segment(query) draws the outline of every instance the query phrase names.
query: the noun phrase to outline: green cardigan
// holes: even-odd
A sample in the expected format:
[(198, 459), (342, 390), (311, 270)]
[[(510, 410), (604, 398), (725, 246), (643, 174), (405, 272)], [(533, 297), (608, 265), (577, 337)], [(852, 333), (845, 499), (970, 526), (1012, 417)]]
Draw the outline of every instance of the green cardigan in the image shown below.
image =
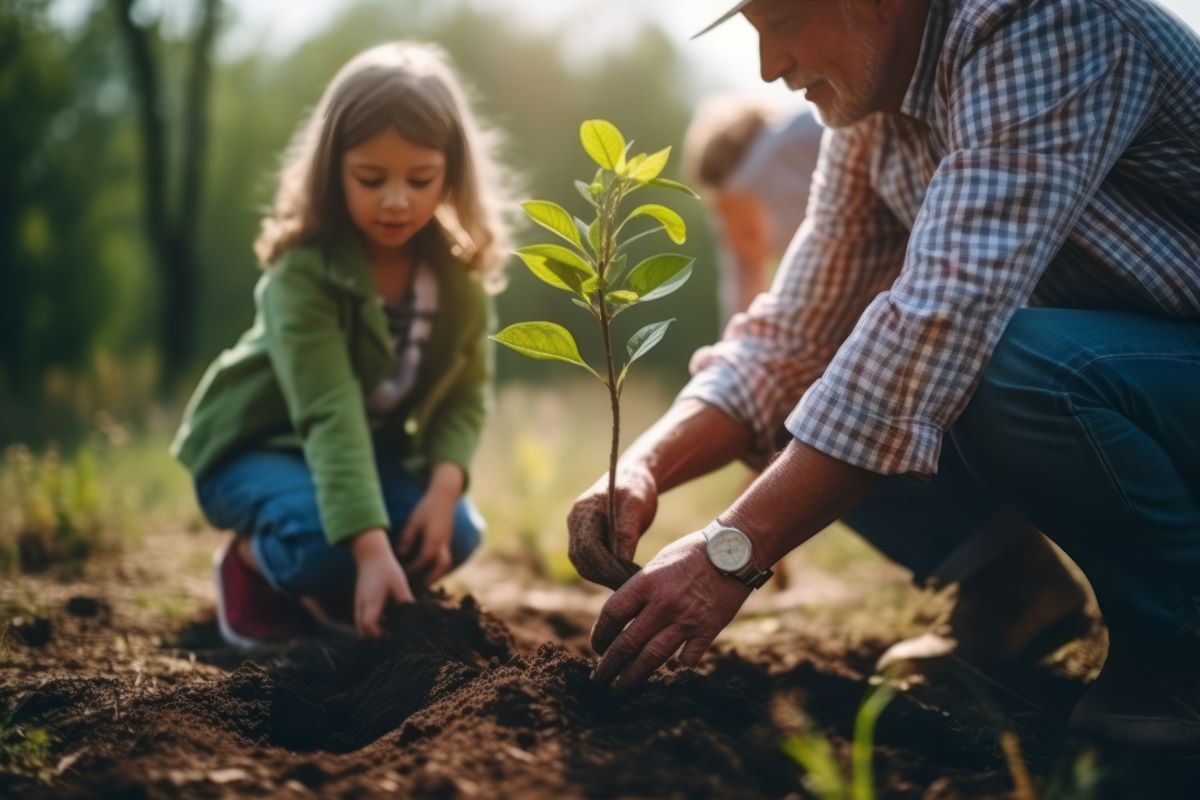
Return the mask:
[[(315, 247), (294, 248), (265, 270), (255, 289), (256, 318), (252, 327), (208, 368), (188, 405), (170, 450), (198, 479), (243, 449), (266, 446), (301, 448), (313, 475), (322, 523), (328, 540), (334, 544), (366, 529), (390, 526), (375, 465), (364, 399), (391, 372), (394, 362), (385, 317), (377, 299), (369, 264), (359, 243), (344, 241), (326, 251)], [(488, 335), (493, 310), (489, 298), (461, 263), (453, 262), (435, 268), (439, 287), (438, 308), (413, 391), (375, 436), (415, 476), (424, 477), (432, 464), (451, 461), (468, 471), (491, 400), (492, 353)]]

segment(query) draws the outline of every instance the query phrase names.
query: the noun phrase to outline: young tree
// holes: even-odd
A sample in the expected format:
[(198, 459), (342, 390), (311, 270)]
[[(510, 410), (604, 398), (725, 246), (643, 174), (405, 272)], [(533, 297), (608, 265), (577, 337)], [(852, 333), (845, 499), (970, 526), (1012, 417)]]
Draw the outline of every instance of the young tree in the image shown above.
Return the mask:
[[(524, 322), (508, 326), (492, 339), (530, 358), (562, 361), (585, 369), (609, 388), (612, 422), (608, 482), (608, 520), (615, 520), (615, 475), (620, 446), (620, 397), (630, 366), (661, 342), (674, 318), (650, 324), (633, 333), (626, 345), (627, 358), (620, 370), (612, 341), (612, 323), (619, 315), (638, 304), (665, 297), (680, 288), (691, 275), (694, 259), (678, 253), (653, 255), (626, 272), (626, 251), (631, 243), (662, 230), (677, 246), (686, 240), (686, 225), (678, 213), (661, 204), (641, 204), (622, 218), (620, 206), (625, 197), (648, 186), (668, 188), (697, 197), (688, 186), (660, 177), (667, 163), (671, 148), (629, 157), (630, 146), (615, 125), (602, 119), (583, 122), (579, 133), (585, 151), (600, 166), (591, 182), (575, 181), (576, 188), (595, 213), (591, 223), (574, 217), (555, 202), (530, 200), (522, 205), (530, 218), (571, 245), (539, 244), (522, 248), (515, 252), (538, 279), (569, 294), (572, 303), (587, 311), (599, 324), (605, 355), (604, 375), (583, 360), (573, 335), (563, 326), (549, 322)], [(651, 219), (655, 226), (621, 240), (625, 227), (639, 218)]]

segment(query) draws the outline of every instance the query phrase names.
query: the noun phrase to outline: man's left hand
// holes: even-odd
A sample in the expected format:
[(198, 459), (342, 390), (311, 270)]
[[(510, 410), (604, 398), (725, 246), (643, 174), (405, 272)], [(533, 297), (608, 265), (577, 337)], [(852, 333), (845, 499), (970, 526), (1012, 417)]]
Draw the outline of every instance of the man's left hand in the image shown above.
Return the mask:
[(718, 572), (706, 555), (704, 533), (694, 532), (668, 545), (609, 598), (592, 630), (592, 646), (602, 657), (593, 676), (596, 681), (608, 683), (617, 678), (613, 688), (622, 688), (645, 680), (685, 643), (680, 659), (687, 666), (695, 667), (716, 636), (732, 619), (751, 591), (735, 579)]

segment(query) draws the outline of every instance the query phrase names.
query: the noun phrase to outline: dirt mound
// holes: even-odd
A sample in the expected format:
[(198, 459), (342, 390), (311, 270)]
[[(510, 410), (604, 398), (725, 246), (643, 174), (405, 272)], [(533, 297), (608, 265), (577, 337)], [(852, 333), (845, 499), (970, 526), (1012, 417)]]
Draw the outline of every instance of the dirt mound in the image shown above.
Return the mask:
[[(105, 615), (56, 615), (61, 636), (30, 654), (22, 679), (4, 683), (14, 725), (43, 727), (51, 735), (58, 775), (49, 788), (26, 778), (0, 778), (0, 795), (73, 797), (300, 796), (308, 793), (352, 797), (393, 793), (417, 797), (699, 797), (776, 798), (803, 793), (802, 773), (783, 752), (779, 707), (798, 708), (832, 732), (834, 752), (848, 764), (850, 730), (866, 685), (852, 664), (874, 658), (869, 643), (856, 654), (826, 652), (820, 640), (791, 631), (778, 645), (761, 644), (742, 655), (718, 649), (698, 673), (669, 667), (646, 685), (620, 694), (589, 681), (594, 660), (585, 648), (587, 621), (567, 614), (515, 613), (504, 622), (483, 610), (469, 597), (456, 602), (438, 595), (399, 611), (385, 641), (301, 644), (230, 669), (169, 656), (171, 642), (160, 643), (157, 655), (125, 645), (119, 660), (108, 649), (88, 663), (78, 661), (82, 642), (112, 642), (117, 625)], [(962, 698), (929, 693), (899, 695), (878, 723), (876, 757), (880, 798), (1008, 797), (1010, 783), (992, 725)], [(1027, 745), (1044, 743), (1052, 760), (1057, 728), (1043, 718), (1013, 716)], [(227, 650), (207, 652), (214, 664), (230, 663)]]

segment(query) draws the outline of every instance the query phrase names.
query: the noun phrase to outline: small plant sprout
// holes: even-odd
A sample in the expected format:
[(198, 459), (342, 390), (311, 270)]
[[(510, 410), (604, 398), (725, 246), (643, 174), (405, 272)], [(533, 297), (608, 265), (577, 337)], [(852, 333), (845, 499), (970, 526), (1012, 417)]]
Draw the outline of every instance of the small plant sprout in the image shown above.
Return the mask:
[[(584, 121), (579, 132), (583, 148), (599, 168), (590, 182), (576, 181), (575, 186), (595, 217), (589, 222), (573, 216), (557, 203), (539, 200), (526, 201), (522, 207), (533, 221), (557, 235), (565, 244), (536, 244), (521, 248), (515, 252), (536, 277), (569, 295), (572, 302), (592, 315), (599, 324), (605, 356), (604, 368), (596, 370), (583, 359), (571, 331), (560, 325), (540, 320), (510, 325), (492, 338), (504, 346), (535, 359), (566, 361), (587, 371), (608, 387), (612, 414), (611, 447), (608, 477), (608, 534), (611, 538), (615, 511), (615, 479), (620, 440), (620, 398), (630, 366), (653, 349), (662, 340), (673, 319), (652, 323), (636, 331), (626, 343), (627, 357), (619, 368), (613, 345), (613, 322), (619, 315), (639, 304), (665, 297), (680, 288), (691, 275), (694, 259), (679, 253), (655, 254), (626, 270), (629, 245), (661, 230), (677, 246), (686, 240), (686, 225), (678, 213), (663, 205), (651, 203), (637, 206), (622, 216), (621, 205), (628, 195), (651, 185), (698, 197), (690, 188), (660, 176), (668, 162), (670, 147), (648, 154), (629, 155), (632, 142), (627, 143), (615, 125), (602, 119)], [(654, 223), (650, 228), (629, 234), (633, 225), (644, 220)]]

